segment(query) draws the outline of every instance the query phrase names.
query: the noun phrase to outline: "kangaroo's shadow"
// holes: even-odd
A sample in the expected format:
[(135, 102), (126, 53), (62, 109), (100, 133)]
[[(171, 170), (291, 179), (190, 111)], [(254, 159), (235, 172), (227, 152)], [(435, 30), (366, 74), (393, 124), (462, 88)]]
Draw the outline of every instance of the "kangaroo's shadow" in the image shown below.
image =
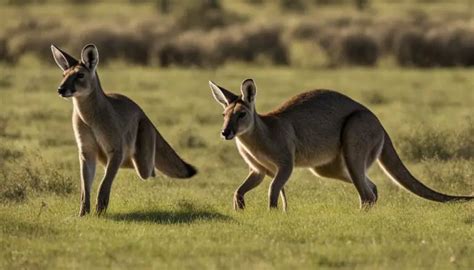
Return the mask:
[(126, 213), (119, 213), (108, 215), (108, 218), (116, 221), (129, 222), (146, 222), (160, 224), (171, 224), (192, 223), (198, 221), (227, 221), (232, 219), (227, 216), (212, 210), (197, 209), (193, 207), (179, 207), (181, 208), (175, 211), (161, 210), (145, 210), (137, 211)]

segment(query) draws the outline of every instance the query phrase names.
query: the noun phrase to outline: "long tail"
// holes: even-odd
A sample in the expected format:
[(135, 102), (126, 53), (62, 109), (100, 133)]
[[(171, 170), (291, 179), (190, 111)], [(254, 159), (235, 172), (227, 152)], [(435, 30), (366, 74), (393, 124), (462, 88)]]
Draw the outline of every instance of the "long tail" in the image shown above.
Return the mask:
[(443, 194), (433, 190), (426, 186), (414, 177), (408, 170), (402, 162), (395, 150), (391, 140), (387, 133), (385, 131), (385, 139), (382, 151), (379, 157), (379, 163), (383, 170), (396, 182), (406, 189), (419, 196), (426, 199), (439, 202), (466, 201), (474, 199), (474, 196), (454, 196)]
[(163, 173), (170, 177), (175, 178), (189, 178), (195, 175), (197, 171), (193, 166), (182, 160), (170, 145), (166, 141), (156, 129), (156, 141), (155, 164), (156, 168)]

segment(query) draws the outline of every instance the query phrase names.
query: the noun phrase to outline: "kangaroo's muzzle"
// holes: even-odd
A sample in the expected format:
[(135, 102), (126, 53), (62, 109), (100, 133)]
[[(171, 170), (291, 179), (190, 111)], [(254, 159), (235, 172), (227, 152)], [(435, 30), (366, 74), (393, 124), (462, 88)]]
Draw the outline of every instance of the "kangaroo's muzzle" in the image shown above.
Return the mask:
[(58, 94), (62, 97), (69, 97), (73, 96), (73, 95), (75, 91), (62, 86), (59, 86), (57, 90)]
[(229, 129), (223, 129), (221, 133), (221, 137), (225, 139), (226, 140), (230, 140), (234, 138), (235, 134), (233, 130)]

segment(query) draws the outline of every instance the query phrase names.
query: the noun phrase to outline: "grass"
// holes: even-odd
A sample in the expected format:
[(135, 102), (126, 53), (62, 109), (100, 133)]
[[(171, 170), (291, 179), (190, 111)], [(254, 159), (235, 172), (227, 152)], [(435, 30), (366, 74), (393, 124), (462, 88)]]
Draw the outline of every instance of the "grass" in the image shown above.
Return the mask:
[[(201, 172), (190, 181), (179, 181), (160, 177), (143, 182), (130, 170), (121, 170), (114, 183), (107, 215), (101, 218), (93, 216), (78, 219), (79, 195), (79, 168), (70, 120), (72, 107), (70, 102), (57, 97), (55, 90), (61, 78), (61, 72), (53, 66), (38, 66), (31, 64), (16, 67), (0, 66), (0, 97), (2, 114), (0, 118), (0, 247), (0, 269), (75, 268), (154, 269), (288, 269), (340, 268), (377, 269), (474, 269), (474, 218), (473, 204), (439, 204), (423, 200), (396, 187), (376, 168), (369, 173), (378, 186), (380, 199), (376, 207), (368, 212), (358, 211), (358, 198), (353, 186), (336, 181), (316, 178), (305, 170), (296, 170), (288, 184), (289, 212), (268, 211), (266, 197), (269, 180), (247, 195), (247, 210), (238, 214), (231, 209), (232, 193), (246, 175), (247, 170), (233, 143), (220, 141), (221, 109), (212, 98), (206, 82), (212, 80), (235, 91), (243, 79), (253, 76), (258, 86), (257, 111), (268, 111), (292, 95), (315, 87), (336, 89), (364, 103), (380, 117), (411, 171), (425, 183), (438, 190), (454, 194), (473, 194), (473, 180), (472, 115), (474, 78), (472, 69), (434, 69), (427, 71), (391, 68), (373, 69), (316, 69), (261, 68), (233, 65), (217, 70), (156, 69), (125, 66), (118, 64), (98, 68), (105, 90), (121, 92), (139, 103), (161, 132), (185, 159), (197, 166)], [(94, 186), (94, 191), (102, 174), (100, 168)], [(29, 177), (26, 168), (31, 168)]]

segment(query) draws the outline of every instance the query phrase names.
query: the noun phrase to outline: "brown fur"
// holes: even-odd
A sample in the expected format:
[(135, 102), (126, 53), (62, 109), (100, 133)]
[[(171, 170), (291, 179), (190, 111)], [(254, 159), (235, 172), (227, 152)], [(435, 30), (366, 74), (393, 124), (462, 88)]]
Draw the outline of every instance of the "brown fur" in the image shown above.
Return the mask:
[(106, 94), (102, 89), (96, 70), (99, 58), (97, 48), (93, 45), (86, 45), (83, 50), (80, 62), (54, 46), (51, 47), (56, 63), (64, 72), (64, 77), (58, 89), (59, 94), (65, 97), (72, 97), (74, 110), (72, 118), (74, 133), (78, 147), (81, 170), (81, 201), (80, 216), (84, 215), (90, 211), (90, 191), (95, 172), (97, 160), (105, 166), (105, 174), (99, 186), (96, 208), (96, 213), (101, 214), (107, 210), (112, 183), (119, 168), (134, 168), (142, 180), (155, 176), (155, 168), (171, 177), (180, 178), (189, 178), (197, 172), (193, 167), (181, 159), (160, 134), (149, 119), (138, 105), (128, 98), (119, 94)]
[(211, 82), (210, 86), (215, 99), (224, 107), (224, 124), (221, 136), (227, 139), (236, 138), (237, 147), (241, 155), (249, 166), (250, 174), (234, 194), (234, 209), (241, 209), (245, 207), (244, 194), (260, 184), (266, 175), (273, 178), (268, 191), (270, 209), (277, 207), (279, 193), (281, 195), (286, 209), (286, 201), (283, 188), (295, 167), (309, 168), (314, 174), (353, 183), (359, 193), (361, 208), (373, 205), (378, 198), (377, 189), (367, 176), (367, 171), (373, 162), (377, 159), (390, 177), (408, 190), (424, 198), (442, 202), (474, 199), (469, 196), (451, 196), (436, 192), (425, 186), (410, 174), (397, 155), (388, 135), (375, 115), (362, 105), (342, 94), (328, 90), (316, 90), (300, 94), (292, 98), (272, 112), (261, 115), (255, 111), (256, 84), (248, 78), (241, 85), (241, 97)]

